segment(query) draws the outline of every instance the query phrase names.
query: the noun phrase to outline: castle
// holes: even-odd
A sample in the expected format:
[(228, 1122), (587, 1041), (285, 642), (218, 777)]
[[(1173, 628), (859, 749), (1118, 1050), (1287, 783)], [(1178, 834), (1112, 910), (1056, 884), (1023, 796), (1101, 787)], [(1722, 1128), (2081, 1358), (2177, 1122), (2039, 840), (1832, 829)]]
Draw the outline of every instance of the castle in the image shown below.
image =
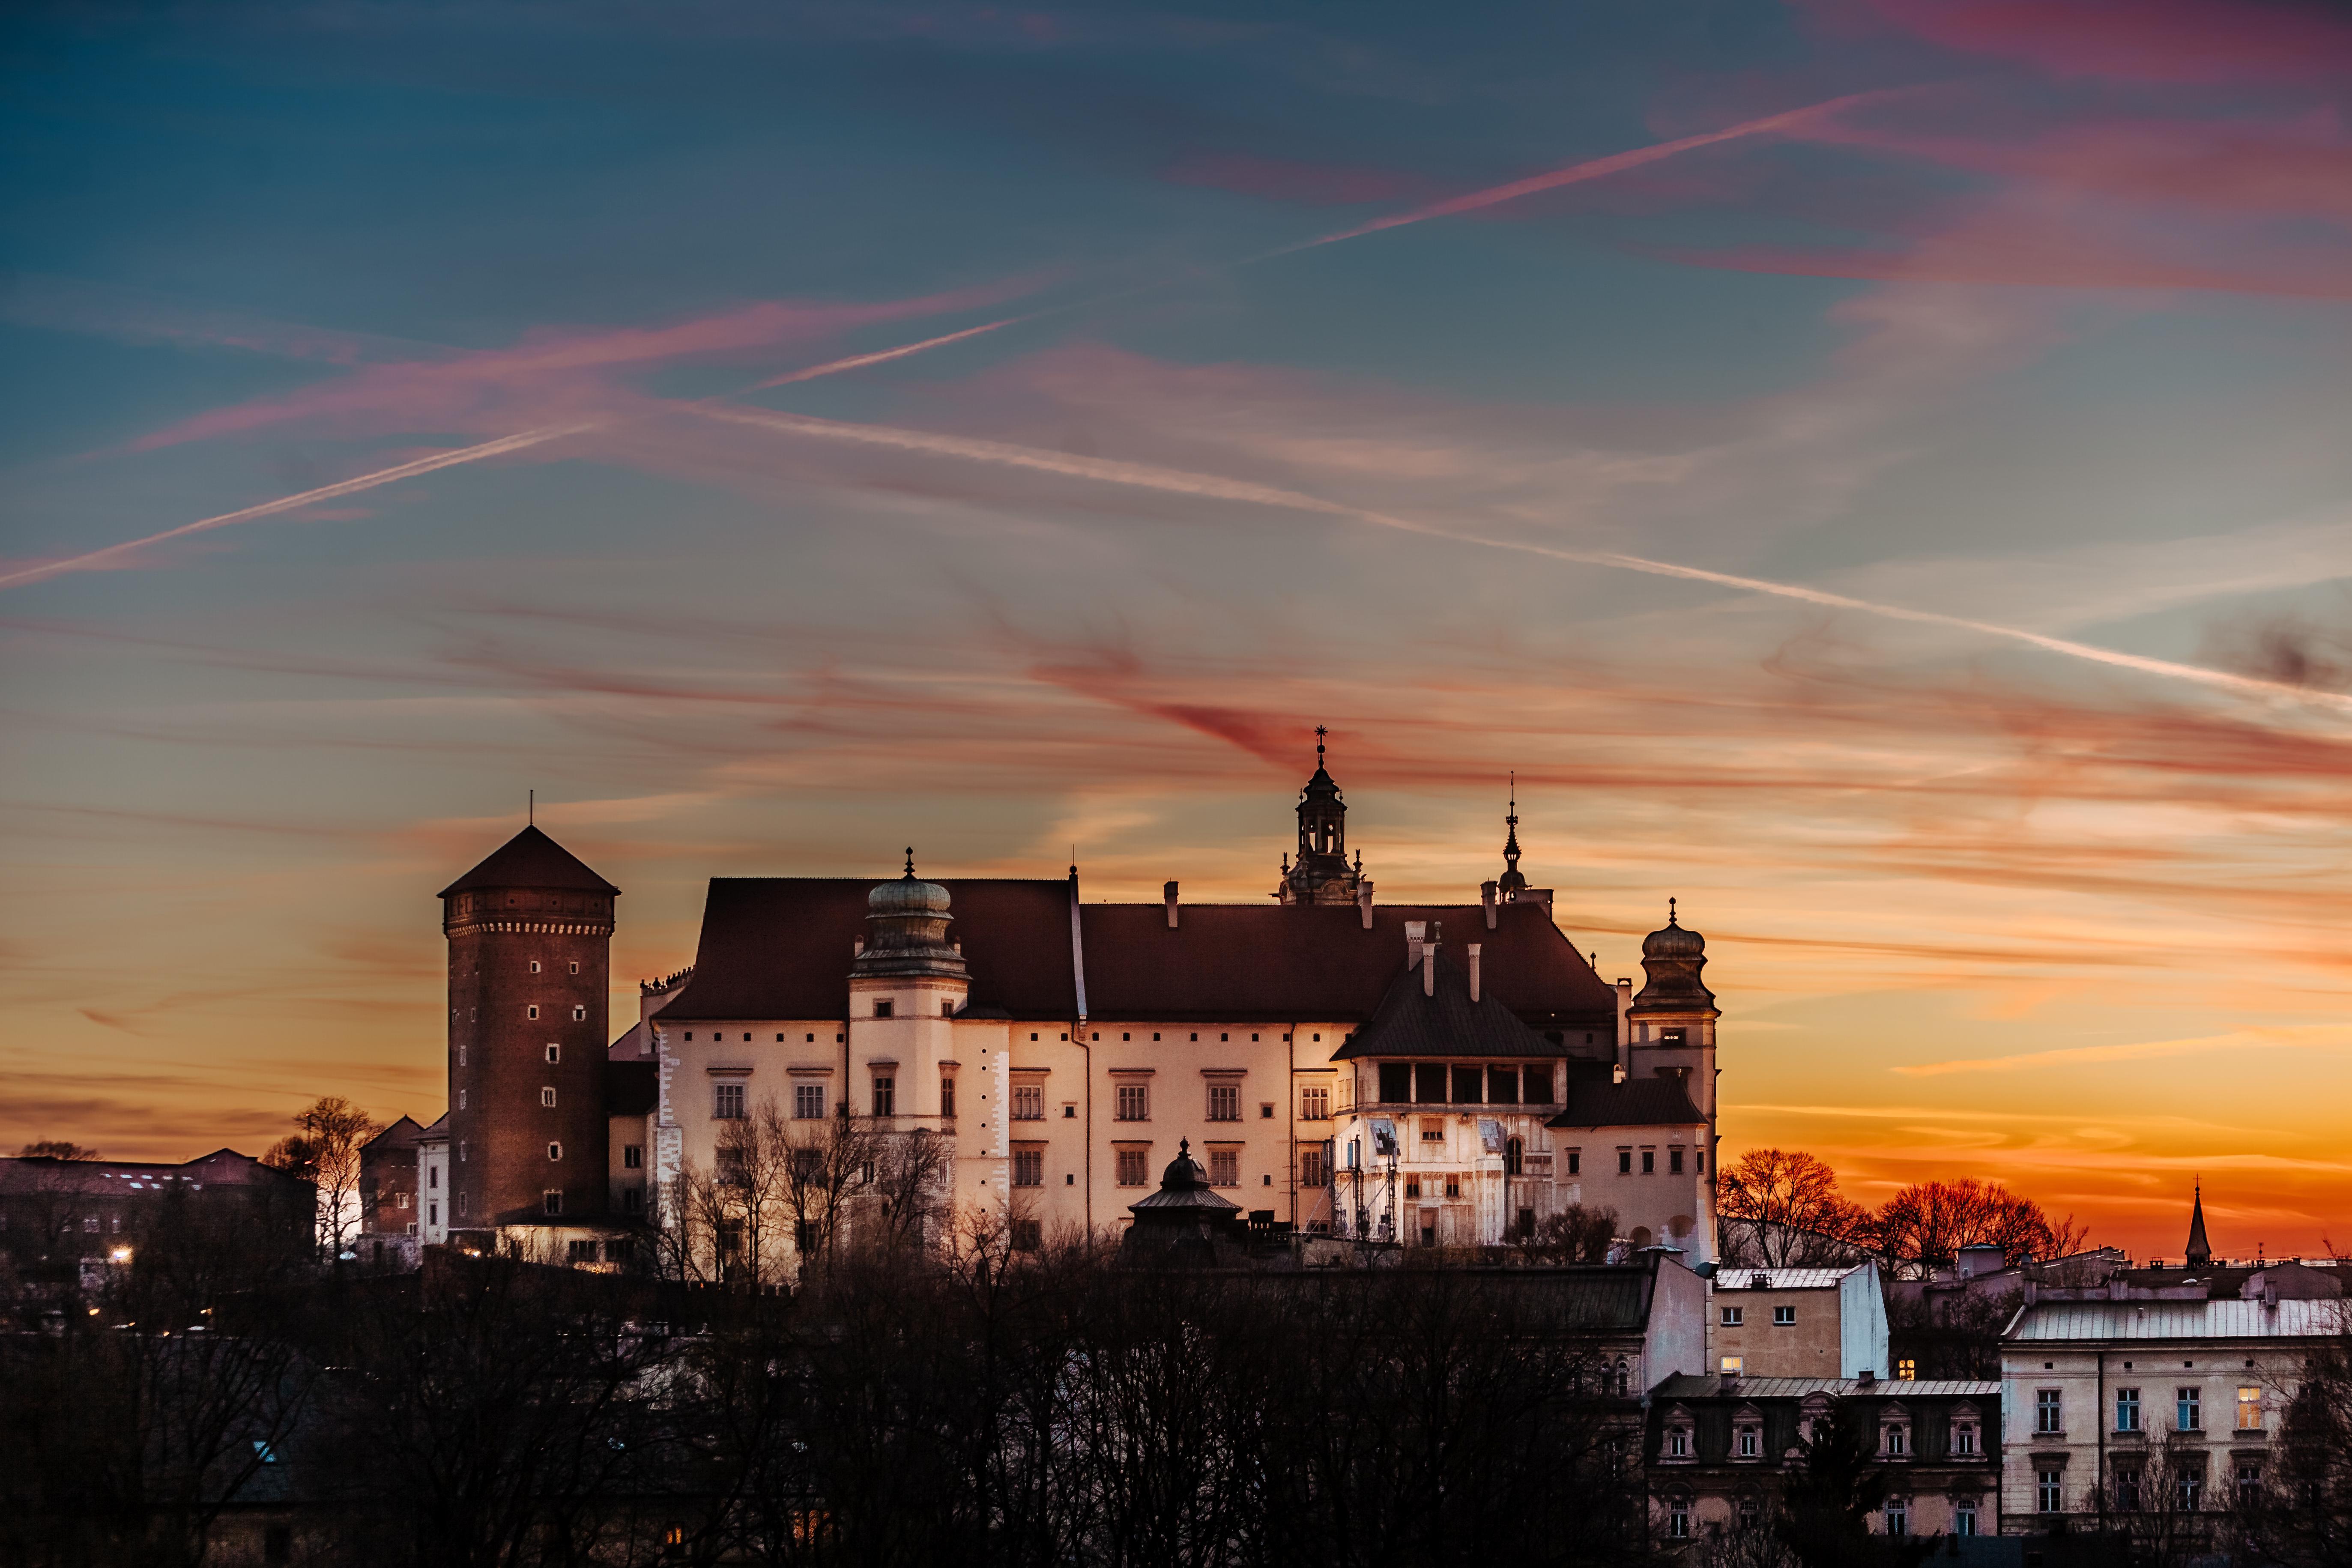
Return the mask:
[(692, 966), (642, 986), (639, 1020), (608, 1047), (605, 994), (616, 889), (533, 826), (442, 891), (449, 951), (449, 1112), (419, 1140), (420, 1239), (535, 1245), (598, 1262), (678, 1221), (676, 1193), (722, 1163), (730, 1128), (762, 1114), (815, 1131), (837, 1122), (877, 1134), (938, 1138), (939, 1211), (1002, 1215), (1016, 1237), (1118, 1227), (1184, 1144), (1214, 1189), (1264, 1227), (1308, 1237), (1433, 1247), (1497, 1245), (1573, 1206), (1612, 1210), (1627, 1246), (1676, 1247), (1690, 1267), (1713, 1258), (1717, 1017), (1701, 936), (1673, 918), (1643, 942), (1644, 985), (1605, 982), (1553, 921), (1550, 891), (1528, 886), (1511, 807), (1502, 874), (1463, 904), (1385, 906), (1347, 840), (1346, 807), (1318, 731), (1317, 765), (1296, 805), (1297, 839), (1266, 904), (1185, 904), (1171, 880), (1160, 903), (1086, 902), (1075, 865), (1065, 879), (921, 879), (910, 850), (896, 879), (713, 878)]

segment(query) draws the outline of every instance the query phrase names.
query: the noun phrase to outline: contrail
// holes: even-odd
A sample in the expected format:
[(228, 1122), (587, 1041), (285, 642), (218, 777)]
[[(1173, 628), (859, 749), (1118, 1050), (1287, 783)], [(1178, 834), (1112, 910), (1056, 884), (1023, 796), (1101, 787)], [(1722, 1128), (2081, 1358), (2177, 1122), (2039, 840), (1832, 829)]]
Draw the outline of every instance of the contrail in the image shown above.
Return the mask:
[(1034, 318), (1041, 311), (1025, 315), (1007, 318), (950, 333), (871, 353), (846, 357), (772, 377), (754, 384), (746, 391), (755, 391), (811, 380), (880, 363), (983, 334)]
[(521, 449), (597, 427), (592, 423), (528, 430), (476, 446), (450, 450), (290, 496), (201, 520), (137, 540), (121, 542), (79, 555), (0, 574), (0, 588), (35, 582), (68, 572), (90, 569), (177, 538), (289, 510), (442, 468)]
[(1881, 99), (1906, 89), (1894, 89), (1851, 94), (1727, 127), (1597, 158), (1370, 221), (1358, 226), (1265, 252), (1265, 258), (1286, 255), (1401, 226), (1478, 210), (1560, 187), (1601, 178), (1706, 146), (1780, 131), (1861, 102)]
[(1913, 624), (1943, 626), (2103, 665), (2264, 698), (2294, 698), (2352, 711), (2352, 696), (2111, 649), (1992, 622), (1864, 599), (1818, 588), (1689, 566), (1616, 552), (1581, 551), (1452, 530), (1348, 505), (1291, 489), (1160, 466), (1086, 457), (987, 439), (940, 435), (901, 427), (855, 424), (768, 411), (699, 405), (695, 411), (711, 418), (814, 439), (926, 453), (1110, 484), (1336, 517), (1423, 536), (1564, 562), (1696, 582)]

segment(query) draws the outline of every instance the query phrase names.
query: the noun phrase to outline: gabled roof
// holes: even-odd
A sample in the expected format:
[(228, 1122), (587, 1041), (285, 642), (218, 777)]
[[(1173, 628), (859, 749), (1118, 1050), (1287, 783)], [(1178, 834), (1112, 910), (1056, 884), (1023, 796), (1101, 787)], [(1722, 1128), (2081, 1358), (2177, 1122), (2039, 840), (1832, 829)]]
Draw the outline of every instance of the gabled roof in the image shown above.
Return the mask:
[(1680, 1079), (1672, 1078), (1630, 1079), (1621, 1084), (1605, 1081), (1571, 1082), (1569, 1105), (1546, 1124), (1552, 1128), (1587, 1128), (1704, 1124), (1705, 1119), (1693, 1103)]
[[(1407, 961), (1406, 921), (1442, 921), (1483, 943), (1482, 978), (1488, 994), (1531, 1029), (1614, 1033), (1614, 994), (1536, 904), (1498, 906), (1496, 930), (1486, 930), (1480, 906), (1380, 906), (1368, 931), (1356, 906), (1262, 905), (1186, 904), (1171, 930), (1164, 904), (1078, 904), (1085, 1016), (1097, 1020), (1351, 1022), (1370, 1019)], [(691, 981), (658, 1012), (663, 1022), (843, 1017), (853, 943), (866, 935), (866, 894), (881, 879), (712, 879)], [(1071, 921), (1073, 888), (1066, 879), (938, 879), (951, 895), (950, 939), (962, 942), (972, 1010), (1031, 1018), (1074, 1018), (1081, 1009)]]
[(1528, 1026), (1490, 991), (1473, 1003), (1465, 973), (1440, 952), (1433, 991), (1424, 994), (1424, 976), (1418, 967), (1401, 972), (1391, 983), (1370, 1023), (1354, 1032), (1331, 1058), (1461, 1057), (1486, 1058), (1557, 1058), (1571, 1054), (1565, 1044), (1550, 1040)]
[(423, 1133), (423, 1128), (404, 1113), (380, 1131), (362, 1147), (362, 1152), (388, 1152), (403, 1146), (412, 1146)]
[(620, 891), (535, 826), (529, 826), (436, 895), (445, 899), (460, 892), (488, 889), (513, 889), (573, 890), (617, 895)]

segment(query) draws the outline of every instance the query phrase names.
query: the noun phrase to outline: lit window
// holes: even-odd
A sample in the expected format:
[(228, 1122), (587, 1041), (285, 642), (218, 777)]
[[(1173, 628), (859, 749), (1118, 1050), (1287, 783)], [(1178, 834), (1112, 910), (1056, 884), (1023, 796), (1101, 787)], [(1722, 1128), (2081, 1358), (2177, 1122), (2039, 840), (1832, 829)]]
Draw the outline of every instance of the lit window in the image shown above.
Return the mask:
[(1916, 1377), (1916, 1362), (1915, 1358), (1905, 1357), (1897, 1359), (1895, 1365), (1895, 1375), (1899, 1381), (1914, 1381)]
[(1721, 1327), (1735, 1327), (1743, 1325), (1744, 1309), (1737, 1306), (1726, 1306), (1721, 1309)]
[(541, 1092), (541, 1103), (543, 1107), (551, 1108), (557, 1104), (557, 1090), (552, 1087), (543, 1087)]
[(798, 1120), (823, 1120), (825, 1115), (825, 1089), (822, 1084), (796, 1084), (794, 1088), (794, 1117)]
[(1123, 1148), (1117, 1151), (1116, 1179), (1120, 1186), (1141, 1186), (1147, 1184), (1146, 1163), (1147, 1151), (1138, 1148)]
[(740, 1083), (721, 1083), (713, 1086), (713, 1119), (722, 1121), (743, 1120), (746, 1115), (746, 1086)]
[(1212, 1149), (1210, 1152), (1209, 1165), (1210, 1182), (1213, 1186), (1231, 1187), (1239, 1185), (1239, 1151), (1232, 1149)]
[(1744, 1363), (1744, 1357), (1738, 1355), (1727, 1355), (1720, 1358), (1719, 1370), (1720, 1373), (1737, 1376), (1742, 1374)]
[(2263, 1429), (2263, 1418), (2260, 1388), (2255, 1386), (2240, 1386), (2237, 1392), (2237, 1414), (2236, 1429), (2240, 1431), (2259, 1431)]

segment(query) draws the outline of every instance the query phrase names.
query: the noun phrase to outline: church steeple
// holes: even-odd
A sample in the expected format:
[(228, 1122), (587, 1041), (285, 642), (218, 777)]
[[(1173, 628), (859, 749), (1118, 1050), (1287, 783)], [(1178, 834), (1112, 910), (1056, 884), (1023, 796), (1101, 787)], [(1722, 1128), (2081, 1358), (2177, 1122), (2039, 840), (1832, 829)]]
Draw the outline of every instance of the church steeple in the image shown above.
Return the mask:
[(1503, 853), (1507, 867), (1497, 883), (1498, 895), (1502, 902), (1517, 902), (1525, 896), (1528, 881), (1518, 864), (1522, 853), (1516, 834), (1518, 819), (1516, 810), (1515, 771), (1510, 776), (1508, 805), (1507, 812), (1507, 839)]
[(1353, 904), (1361, 875), (1360, 852), (1352, 868), (1346, 855), (1345, 805), (1339, 787), (1327, 770), (1327, 727), (1317, 726), (1316, 769), (1302, 790), (1297, 809), (1297, 840), (1295, 864), (1286, 858), (1276, 896), (1284, 903)]
[(2211, 1256), (2201, 1205), (2201, 1179), (2195, 1186), (2191, 1219), (2185, 1252), (2187, 1265), (2189, 1269), (2201, 1269), (2210, 1264)]

